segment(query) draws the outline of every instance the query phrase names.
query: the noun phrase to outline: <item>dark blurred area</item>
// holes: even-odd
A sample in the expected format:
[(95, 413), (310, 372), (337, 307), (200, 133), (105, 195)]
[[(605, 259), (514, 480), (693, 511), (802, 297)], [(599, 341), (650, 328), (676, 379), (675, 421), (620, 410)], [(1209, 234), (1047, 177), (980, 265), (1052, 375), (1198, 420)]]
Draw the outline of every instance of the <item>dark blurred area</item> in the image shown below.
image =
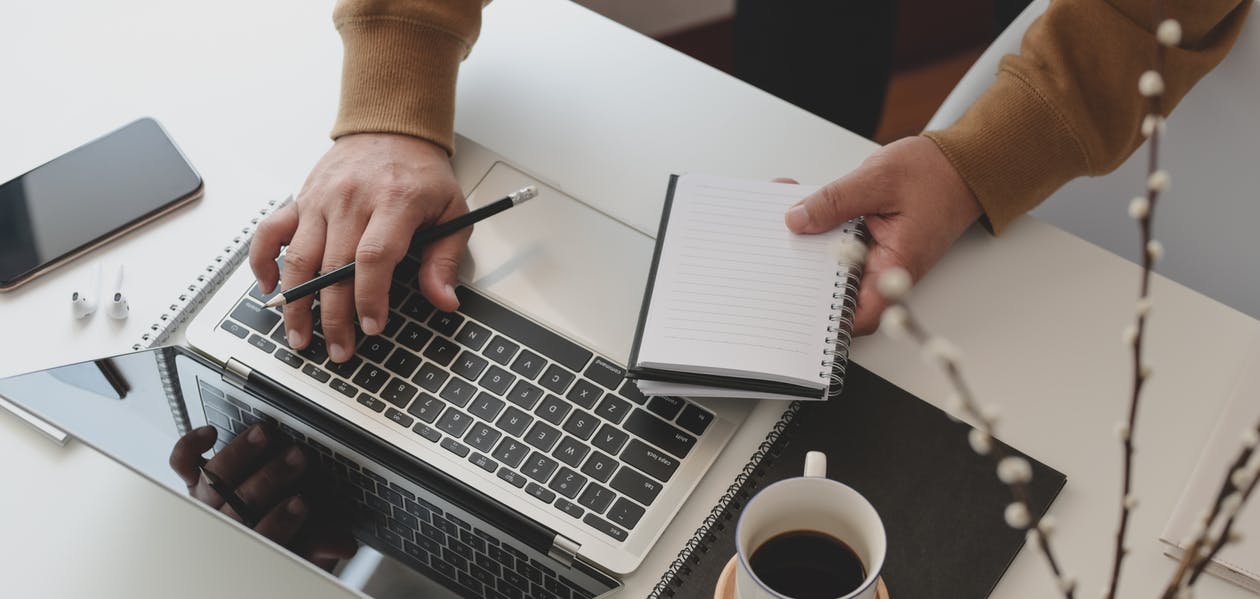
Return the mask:
[(960, 78), (998, 34), (1029, 4), (1030, 0), (900, 0), (859, 2), (847, 0), (737, 0), (734, 16), (660, 37), (662, 42), (843, 127), (883, 144), (919, 133)]

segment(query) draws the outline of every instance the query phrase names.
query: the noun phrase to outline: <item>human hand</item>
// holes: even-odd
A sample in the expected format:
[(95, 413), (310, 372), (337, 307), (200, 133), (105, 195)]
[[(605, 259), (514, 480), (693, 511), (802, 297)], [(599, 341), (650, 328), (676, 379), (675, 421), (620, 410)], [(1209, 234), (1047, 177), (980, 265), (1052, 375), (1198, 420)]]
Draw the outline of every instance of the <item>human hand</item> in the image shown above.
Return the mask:
[[(340, 559), (352, 558), (357, 547), (349, 533), (334, 524), (330, 514), (311, 515), (321, 507), (310, 504), (301, 488), (307, 469), (307, 457), (298, 446), (285, 442), (281, 436), (261, 423), (243, 431), (207, 462), (200, 456), (215, 445), (219, 432), (212, 426), (203, 426), (181, 437), (174, 447), (169, 459), (170, 466), (186, 484), (189, 495), (242, 523), (255, 519), (254, 531), (290, 549), (322, 568), (329, 569)], [(253, 513), (246, 516), (238, 513), (214, 490), (201, 472), (202, 468), (222, 479)]]
[[(428, 141), (405, 135), (365, 133), (340, 137), (315, 166), (295, 201), (263, 221), (250, 248), (250, 265), (264, 292), (270, 293), (279, 281), (285, 290), (353, 260), (357, 262), (354, 280), (330, 286), (319, 292), (322, 327), (331, 358), (338, 363), (351, 359), (355, 346), (355, 312), (365, 335), (381, 334), (388, 317), (388, 295), (394, 269), (405, 255), (415, 230), (451, 219), (469, 211), (444, 150)], [(420, 292), (438, 309), (451, 312), (459, 306), (454, 291), (460, 259), (471, 234), (471, 227), (425, 246), (418, 275)], [(312, 295), (285, 305), (284, 318), (289, 346), (304, 349), (312, 337)], [(285, 244), (284, 272), (280, 274), (276, 259)]]
[(916, 282), (930, 269), (952, 244), (983, 212), (974, 195), (935, 143), (927, 138), (919, 136), (899, 140), (876, 151), (851, 173), (828, 184), (793, 207), (785, 215), (785, 223), (792, 232), (810, 234), (826, 232), (856, 217), (865, 216), (870, 238), (866, 266), (859, 292), (854, 332), (859, 335), (870, 334), (878, 328), (880, 316), (887, 304), (874, 286), (881, 273), (893, 267), (905, 268)]

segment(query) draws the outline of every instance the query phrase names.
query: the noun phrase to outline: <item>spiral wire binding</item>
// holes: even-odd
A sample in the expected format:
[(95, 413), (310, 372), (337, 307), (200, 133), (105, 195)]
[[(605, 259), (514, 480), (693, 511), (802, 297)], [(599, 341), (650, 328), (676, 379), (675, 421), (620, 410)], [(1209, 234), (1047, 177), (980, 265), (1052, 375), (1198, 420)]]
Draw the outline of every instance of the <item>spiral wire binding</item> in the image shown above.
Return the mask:
[[(648, 599), (675, 596), (678, 588), (690, 573), (692, 565), (697, 564), (716, 538), (714, 533), (722, 531), (752, 495), (765, 468), (773, 463), (781, 453), (787, 438), (786, 433), (797, 424), (795, 419), (800, 409), (800, 401), (793, 401), (773, 427), (686, 544), (682, 548), (648, 595)], [(829, 318), (834, 324), (828, 327), (828, 333), (836, 335), (826, 340), (835, 347), (824, 351), (828, 359), (822, 361), (822, 366), (831, 368), (820, 372), (820, 377), (829, 377), (827, 399), (834, 399), (841, 391), (847, 366), (859, 285), (863, 269), (861, 264), (854, 264), (836, 272), (835, 288), (844, 290), (833, 293), (833, 297), (841, 302), (831, 305), (835, 313)], [(863, 218), (846, 223), (844, 231), (853, 234), (858, 241), (865, 242), (867, 234)]]

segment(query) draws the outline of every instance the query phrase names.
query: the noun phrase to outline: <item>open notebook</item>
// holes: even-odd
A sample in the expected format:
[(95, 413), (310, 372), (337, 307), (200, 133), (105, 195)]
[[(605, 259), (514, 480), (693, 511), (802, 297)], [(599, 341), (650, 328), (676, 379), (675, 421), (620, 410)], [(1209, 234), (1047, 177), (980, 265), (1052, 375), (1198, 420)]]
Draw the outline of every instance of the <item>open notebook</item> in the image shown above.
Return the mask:
[(645, 395), (667, 395), (802, 399), (822, 399), (838, 393), (847, 357), (860, 266), (837, 263), (838, 246), (845, 238), (863, 239), (861, 222), (852, 222), (822, 235), (796, 235), (787, 230), (783, 218), (785, 211), (818, 187), (691, 174), (671, 177), (652, 266), (630, 359), (630, 372)]

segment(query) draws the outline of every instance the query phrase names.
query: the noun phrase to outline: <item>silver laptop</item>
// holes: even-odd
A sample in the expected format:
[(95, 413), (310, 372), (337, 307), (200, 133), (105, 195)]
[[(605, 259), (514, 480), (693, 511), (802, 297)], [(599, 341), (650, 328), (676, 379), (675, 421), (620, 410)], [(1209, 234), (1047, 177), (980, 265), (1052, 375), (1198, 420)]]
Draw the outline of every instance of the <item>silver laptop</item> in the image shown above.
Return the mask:
[[(165, 464), (179, 436), (206, 424), (218, 428), (218, 443), (204, 457), (210, 459), (250, 426), (272, 422), (284, 441), (304, 445), (320, 482), (312, 497), (328, 496), (332, 517), (359, 541), (406, 569), (417, 587), (463, 597), (600, 597), (618, 586), (617, 576), (635, 570), (749, 411), (751, 403), (641, 396), (624, 371), (654, 244), (649, 236), (517, 169), (487, 149), (461, 137), (455, 171), (474, 208), (532, 183), (540, 188), (539, 198), (477, 225), (462, 272), (458, 313), (439, 313), (416, 291), (414, 259), (409, 257), (396, 273), (385, 334), (361, 338), (354, 361), (341, 365), (330, 362), (319, 338), (302, 352), (287, 349), (279, 312), (267, 308), (247, 266), (234, 273), (188, 326), (189, 350), (170, 348), (77, 365), (0, 381), (0, 393), (147, 475), (183, 492), (184, 485)], [(109, 372), (129, 389), (122, 400)]]

